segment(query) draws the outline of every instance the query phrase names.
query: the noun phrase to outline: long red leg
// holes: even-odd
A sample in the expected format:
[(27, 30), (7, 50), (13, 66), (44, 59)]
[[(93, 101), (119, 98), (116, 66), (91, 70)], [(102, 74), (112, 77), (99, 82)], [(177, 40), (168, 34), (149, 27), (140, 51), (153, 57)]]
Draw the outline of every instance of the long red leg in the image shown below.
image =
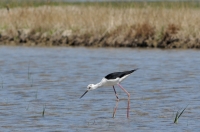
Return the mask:
[(127, 118), (129, 118), (129, 114), (130, 104), (130, 95), (119, 83), (118, 85), (123, 91), (127, 93), (128, 97), (128, 101), (127, 114)]
[(113, 117), (114, 119), (115, 115), (118, 105), (119, 99), (114, 86), (113, 87), (117, 100), (116, 101), (116, 105), (113, 112)]

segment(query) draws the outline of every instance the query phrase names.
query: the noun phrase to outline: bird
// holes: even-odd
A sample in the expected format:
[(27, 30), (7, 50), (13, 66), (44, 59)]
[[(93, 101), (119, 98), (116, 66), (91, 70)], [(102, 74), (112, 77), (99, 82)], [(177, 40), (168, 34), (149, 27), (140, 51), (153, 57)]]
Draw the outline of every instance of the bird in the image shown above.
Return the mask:
[(119, 99), (114, 86), (117, 85), (128, 95), (128, 99), (127, 114), (127, 118), (129, 118), (130, 101), (130, 95), (126, 90), (126, 89), (122, 87), (120, 83), (132, 73), (137, 70), (139, 69), (137, 67), (136, 69), (127, 71), (119, 72), (117, 72), (111, 73), (102, 78), (102, 79), (99, 83), (95, 84), (90, 84), (88, 85), (86, 90), (84, 94), (79, 98), (81, 98), (89, 91), (94, 90), (100, 87), (111, 86), (113, 87), (114, 92), (117, 99), (116, 101), (116, 105), (113, 112), (113, 117), (114, 119), (115, 115), (118, 105)]

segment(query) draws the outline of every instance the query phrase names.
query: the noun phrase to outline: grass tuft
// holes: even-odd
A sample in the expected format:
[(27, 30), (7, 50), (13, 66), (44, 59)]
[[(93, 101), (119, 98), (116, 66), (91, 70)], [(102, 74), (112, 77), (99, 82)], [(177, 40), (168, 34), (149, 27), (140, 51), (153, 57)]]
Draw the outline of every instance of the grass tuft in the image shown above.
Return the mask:
[(147, 22), (146, 22), (142, 24), (138, 24), (131, 27), (135, 30), (135, 37), (138, 38), (142, 38), (140, 37), (144, 38), (148, 38), (147, 39), (150, 37), (154, 36), (155, 32), (155, 28), (152, 26)]
[(44, 117), (46, 106), (46, 104), (44, 105), (43, 106), (42, 116)]
[(178, 121), (178, 120), (181, 116), (187, 107), (187, 106), (181, 111), (180, 115), (178, 110), (177, 112), (174, 120), (174, 124), (175, 122), (177, 125)]

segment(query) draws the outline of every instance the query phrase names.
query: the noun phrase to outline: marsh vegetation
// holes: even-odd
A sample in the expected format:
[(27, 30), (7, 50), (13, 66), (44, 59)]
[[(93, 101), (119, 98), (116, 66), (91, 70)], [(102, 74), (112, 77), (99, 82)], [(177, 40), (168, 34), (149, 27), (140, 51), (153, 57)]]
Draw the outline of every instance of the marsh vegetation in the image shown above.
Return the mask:
[(33, 3), (29, 2), (25, 2), (20, 4), (9, 2), (0, 8), (0, 44), (25, 45), (57, 46), (61, 45), (64, 46), (82, 46), (105, 47), (148, 47), (171, 48), (200, 48), (200, 22), (200, 11), (199, 2), (146, 2), (104, 3), (58, 3), (48, 1), (40, 3), (38, 2)]

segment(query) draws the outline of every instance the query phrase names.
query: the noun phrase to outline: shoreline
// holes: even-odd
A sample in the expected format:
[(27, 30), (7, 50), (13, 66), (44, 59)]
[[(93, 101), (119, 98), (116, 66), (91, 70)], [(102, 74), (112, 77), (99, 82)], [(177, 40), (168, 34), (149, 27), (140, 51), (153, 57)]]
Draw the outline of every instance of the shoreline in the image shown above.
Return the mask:
[(167, 33), (160, 39), (155, 39), (154, 36), (146, 36), (134, 37), (118, 35), (117, 36), (112, 34), (100, 35), (89, 36), (85, 35), (67, 35), (67, 31), (63, 31), (62, 33), (54, 35), (49, 36), (44, 33), (42, 34), (38, 33), (32, 34), (34, 33), (27, 33), (18, 31), (18, 35), (14, 36), (15, 35), (3, 34), (0, 33), (0, 45), (11, 46), (40, 46), (44, 47), (57, 46), (63, 46), (68, 47), (66, 46), (77, 47), (79, 46), (84, 47), (117, 47), (138, 48), (151, 48), (172, 49), (200, 49), (200, 38), (196, 38), (191, 39), (187, 38), (183, 39), (175, 37), (173, 34)]

